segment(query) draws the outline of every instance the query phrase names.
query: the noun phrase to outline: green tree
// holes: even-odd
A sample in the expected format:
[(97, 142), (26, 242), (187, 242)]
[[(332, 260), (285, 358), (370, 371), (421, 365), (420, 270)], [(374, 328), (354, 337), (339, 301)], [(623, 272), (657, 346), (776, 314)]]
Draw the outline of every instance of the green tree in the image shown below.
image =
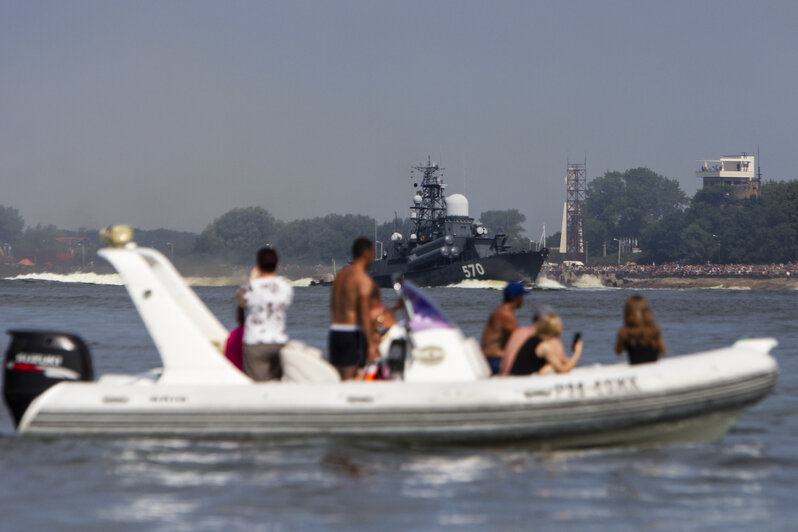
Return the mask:
[(723, 241), (733, 255), (728, 258), (730, 262), (768, 263), (773, 262), (789, 262), (798, 260), (798, 181), (764, 183), (759, 198), (738, 201), (736, 205), (729, 206), (721, 210), (726, 216), (720, 229)]
[[(159, 250), (164, 253), (167, 257), (175, 257), (187, 255), (193, 250), (198, 237), (196, 233), (163, 229), (147, 230), (136, 228), (134, 231), (135, 239), (139, 244), (149, 246)], [(92, 231), (92, 236), (96, 235), (96, 231)], [(84, 236), (82, 231), (79, 236)]]
[(685, 252), (682, 234), (685, 228), (686, 216), (682, 213), (674, 213), (659, 222), (648, 226), (641, 232), (641, 240), (645, 243), (644, 254), (639, 260), (643, 262), (652, 262), (660, 264), (673, 261), (684, 256)]
[(251, 262), (258, 249), (271, 244), (281, 224), (266, 210), (260, 207), (234, 208), (218, 218), (203, 231), (194, 243), (193, 252), (204, 253), (222, 254), (235, 261), (242, 263)]
[(16, 208), (0, 205), (0, 243), (8, 242), (9, 243), (16, 243), (22, 234), (24, 226), (24, 219)]
[(798, 180), (781, 183), (767, 183), (762, 186), (760, 196), (747, 199), (737, 197), (730, 186), (721, 186), (702, 189), (696, 193), (685, 212), (664, 219), (657, 224), (648, 227), (644, 234), (647, 258), (656, 262), (675, 261), (690, 263), (710, 262), (723, 264), (734, 263), (762, 263), (794, 261), (798, 259)]
[(718, 244), (715, 236), (704, 228), (700, 222), (694, 222), (687, 226), (682, 233), (684, 249), (684, 259), (690, 264), (700, 264), (710, 261)]
[(595, 255), (606, 241), (608, 248), (617, 249), (617, 245), (611, 239), (632, 237), (640, 239), (641, 248), (649, 247), (645, 237), (651, 227), (682, 212), (688, 201), (686, 196), (675, 179), (669, 179), (658, 174), (647, 168), (641, 167), (627, 170), (623, 173), (614, 171), (594, 179), (588, 184), (587, 195), (587, 212), (585, 228), (587, 239)]
[(505, 210), (492, 210), (481, 213), (480, 220), (487, 228), (490, 234), (495, 234), (502, 233), (507, 235), (507, 244), (517, 248), (525, 248), (528, 240), (521, 236), (525, 231), (522, 225), (526, 220), (526, 216), (516, 209), (507, 209)]
[(333, 258), (340, 264), (346, 263), (351, 257), (351, 245), (354, 239), (360, 236), (364, 236), (373, 240), (375, 228), (375, 220), (369, 216), (349, 214), (345, 215), (331, 214), (326, 216), (309, 219), (302, 219), (287, 223), (282, 226), (275, 240), (275, 246), (282, 257), (293, 262), (308, 264), (328, 264)]

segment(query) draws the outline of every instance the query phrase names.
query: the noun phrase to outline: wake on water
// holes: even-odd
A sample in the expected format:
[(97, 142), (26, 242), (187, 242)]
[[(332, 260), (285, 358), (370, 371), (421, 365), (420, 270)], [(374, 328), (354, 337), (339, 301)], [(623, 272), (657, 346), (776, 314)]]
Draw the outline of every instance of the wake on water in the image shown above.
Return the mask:
[(50, 273), (45, 272), (41, 273), (22, 274), (12, 277), (6, 278), (6, 280), (37, 281), (43, 281), (67, 283), (77, 283), (103, 285), (122, 285), (124, 284), (121, 278), (118, 274), (99, 274), (88, 272), (66, 274)]
[[(63, 274), (42, 272), (38, 273), (22, 274), (4, 279), (14, 281), (39, 281), (84, 284), (118, 286), (125, 285), (119, 274), (99, 274), (91, 272), (86, 272)], [(190, 276), (184, 278), (189, 286), (205, 287), (239, 286), (246, 280), (240, 276)], [(312, 278), (303, 278), (291, 282), (293, 286), (298, 287), (310, 286)]]
[[(605, 288), (597, 277), (593, 276), (584, 276), (580, 278), (574, 286), (566, 286), (553, 279), (548, 278), (545, 274), (541, 273), (538, 277), (533, 287), (534, 289), (547, 290), (597, 289), (598, 288)], [(458, 283), (447, 285), (447, 287), (458, 288), (503, 290), (507, 283), (506, 281), (467, 279)]]
[(546, 290), (565, 290), (569, 288), (555, 280), (549, 278), (544, 274), (540, 274), (537, 279), (535, 283), (535, 288)]
[[(506, 281), (490, 280), (467, 279), (458, 283), (447, 285), (447, 287), (454, 288), (482, 289), (503, 290), (507, 283)], [(534, 289), (553, 290), (565, 290), (569, 288), (552, 279), (547, 278), (545, 275), (541, 274), (536, 281), (533, 287)]]
[(502, 281), (490, 280), (467, 279), (458, 283), (447, 285), (447, 287), (456, 288), (469, 288), (502, 290), (507, 283)]
[(574, 288), (587, 289), (604, 289), (609, 287), (604, 286), (598, 277), (594, 275), (586, 274), (578, 277), (574, 284)]

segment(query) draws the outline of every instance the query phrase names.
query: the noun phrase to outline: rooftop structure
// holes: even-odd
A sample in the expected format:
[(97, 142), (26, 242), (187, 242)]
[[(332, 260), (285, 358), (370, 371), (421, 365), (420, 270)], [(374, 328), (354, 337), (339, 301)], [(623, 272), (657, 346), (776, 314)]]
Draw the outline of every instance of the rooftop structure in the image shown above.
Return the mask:
[(709, 159), (699, 160), (702, 164), (700, 170), (696, 171), (696, 176), (702, 179), (704, 188), (722, 185), (734, 187), (736, 196), (744, 197), (757, 196), (761, 185), (760, 180), (755, 171), (755, 156), (744, 153), (740, 155), (725, 156), (718, 159)]

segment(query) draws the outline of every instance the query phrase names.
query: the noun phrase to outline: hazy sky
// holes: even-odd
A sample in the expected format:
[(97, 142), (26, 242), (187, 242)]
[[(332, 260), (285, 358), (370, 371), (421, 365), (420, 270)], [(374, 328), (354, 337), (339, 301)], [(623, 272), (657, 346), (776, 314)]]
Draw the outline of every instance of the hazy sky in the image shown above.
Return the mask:
[(770, 179), (798, 179), (794, 158), (798, 147), (798, 2), (614, 2), (316, 1), (255, 2), (237, 1), (0, 1), (0, 204), (17, 207), (30, 225), (53, 223), (66, 228), (95, 227), (124, 222), (145, 228), (163, 227), (197, 231), (232, 207), (260, 205), (283, 220), (348, 212), (371, 215), (382, 221), (408, 214), (411, 193), (409, 169), (430, 156), (446, 168), (447, 193), (466, 191), (474, 216), (487, 209), (517, 208), (526, 215), (529, 236), (537, 238), (544, 222), (551, 233), (559, 227), (567, 159), (587, 162), (589, 178), (642, 165), (679, 181), (689, 195), (697, 189), (696, 160), (761, 149), (763, 174)]

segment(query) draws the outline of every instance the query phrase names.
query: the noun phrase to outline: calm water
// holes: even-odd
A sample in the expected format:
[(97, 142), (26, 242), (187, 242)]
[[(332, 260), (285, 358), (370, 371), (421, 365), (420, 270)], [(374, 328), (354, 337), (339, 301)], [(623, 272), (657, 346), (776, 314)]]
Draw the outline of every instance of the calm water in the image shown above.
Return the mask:
[[(795, 530), (798, 480), (798, 393), (794, 385), (798, 362), (798, 292), (703, 290), (645, 292), (664, 331), (670, 353), (677, 354), (726, 345), (743, 336), (774, 336), (781, 342), (775, 353), (782, 371), (774, 394), (746, 413), (728, 435), (717, 443), (642, 449), (616, 449), (538, 453), (520, 446), (462, 447), (412, 447), (375, 443), (301, 439), (296, 441), (74, 438), (18, 438), (4, 409), (0, 415), (0, 529), (149, 530), (307, 530), (320, 529), (373, 530), (439, 529), (452, 530), (582, 529)], [(159, 364), (157, 354), (123, 287), (34, 281), (0, 281), (0, 326), (62, 329), (80, 333), (92, 348), (96, 372), (137, 372)], [(623, 302), (630, 292), (618, 290), (537, 291), (528, 298), (554, 305), (565, 318), (566, 338), (579, 329), (585, 338), (584, 364), (613, 361), (612, 348)], [(429, 292), (468, 335), (478, 336), (490, 308), (499, 302), (500, 292), (488, 289), (445, 288)], [(323, 288), (298, 288), (290, 317), (290, 335), (323, 348), (328, 316), (328, 290)], [(227, 326), (233, 325), (232, 288), (199, 288), (198, 293)], [(531, 300), (519, 313), (528, 321)]]

